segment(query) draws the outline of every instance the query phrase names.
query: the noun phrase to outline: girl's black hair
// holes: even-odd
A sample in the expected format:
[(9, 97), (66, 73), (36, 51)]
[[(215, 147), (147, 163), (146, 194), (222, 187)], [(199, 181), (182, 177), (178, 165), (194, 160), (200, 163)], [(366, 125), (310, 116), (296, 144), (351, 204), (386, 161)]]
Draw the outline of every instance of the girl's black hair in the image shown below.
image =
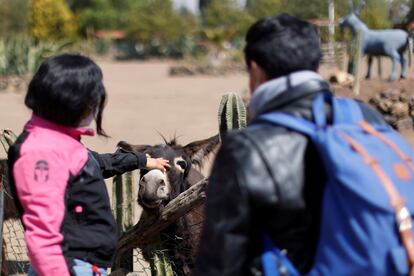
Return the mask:
[(81, 55), (71, 54), (62, 54), (45, 60), (40, 66), (30, 83), (25, 99), (26, 106), (33, 110), (34, 114), (45, 119), (58, 124), (70, 127), (77, 127), (88, 109), (95, 114), (97, 110), (97, 113), (95, 118), (97, 134), (108, 137), (102, 127), (102, 120), (106, 97), (106, 91), (102, 81), (103, 77), (101, 69), (89, 58)]

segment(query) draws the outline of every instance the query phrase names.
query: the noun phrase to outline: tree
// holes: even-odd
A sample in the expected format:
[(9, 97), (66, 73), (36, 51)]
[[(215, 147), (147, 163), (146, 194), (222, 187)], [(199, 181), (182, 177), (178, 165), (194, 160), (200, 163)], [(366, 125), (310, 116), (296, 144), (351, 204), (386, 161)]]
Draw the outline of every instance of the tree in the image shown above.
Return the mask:
[(246, 3), (246, 8), (249, 13), (256, 19), (258, 19), (265, 16), (271, 16), (276, 14), (281, 11), (282, 4), (283, 0), (248, 0)]
[(0, 36), (7, 36), (19, 34), (27, 32), (27, 18), (28, 0), (14, 0), (12, 1), (8, 0), (0, 0)]
[(29, 7), (29, 14), (28, 16), (30, 32), (33, 37), (38, 40), (50, 40), (71, 39), (75, 37), (77, 29), (73, 14), (64, 0), (31, 0)]
[(205, 37), (209, 40), (219, 45), (226, 41), (231, 42), (240, 38), (243, 38), (248, 28), (254, 20), (251, 15), (245, 13), (245, 12), (234, 0), (211, 0), (210, 5), (205, 9), (202, 23)]
[(367, 4), (361, 12), (361, 18), (370, 28), (375, 29), (382, 29), (391, 27), (391, 23), (389, 19), (389, 7), (386, 0), (367, 0)]
[(204, 12), (210, 4), (211, 4), (212, 0), (199, 0), (199, 9), (202, 14), (204, 14)]
[(152, 48), (156, 53), (154, 54), (166, 54), (173, 45), (177, 45), (181, 42), (193, 35), (197, 29), (197, 22), (195, 16), (183, 10), (179, 11), (174, 10), (171, 0), (142, 0), (137, 2), (128, 15), (128, 35), (129, 39), (141, 45), (147, 49)]
[(83, 35), (87, 34), (88, 30), (96, 30), (111, 29), (126, 28), (127, 23), (125, 14), (126, 14), (128, 10), (128, 6), (131, 0), (119, 0), (119, 5), (115, 5), (114, 1), (108, 0), (70, 0), (70, 5), (78, 20), (80, 33)]
[(313, 0), (310, 4), (308, 0), (283, 0), (282, 9), (284, 11), (300, 17), (306, 19), (327, 18), (328, 10), (328, 0)]

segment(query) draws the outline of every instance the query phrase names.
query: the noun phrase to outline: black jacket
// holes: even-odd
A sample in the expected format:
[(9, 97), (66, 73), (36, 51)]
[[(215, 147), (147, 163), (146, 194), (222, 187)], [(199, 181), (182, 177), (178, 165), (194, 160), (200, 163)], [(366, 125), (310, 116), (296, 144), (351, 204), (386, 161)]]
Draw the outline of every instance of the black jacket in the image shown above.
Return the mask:
[[(289, 258), (300, 272), (307, 272), (311, 268), (318, 240), (320, 213), (325, 174), (323, 166), (319, 156), (309, 139), (303, 135), (278, 126), (264, 124), (259, 127), (250, 127), (229, 134), (225, 139), (215, 161), (208, 190), (208, 199), (206, 207), (206, 218), (194, 275), (260, 275), (261, 268), (259, 259), (262, 249), (262, 232), (268, 233), (277, 247), (287, 250)], [(261, 114), (269, 112), (280, 111), (312, 120), (311, 106), (316, 95), (326, 88), (326, 83), (306, 88), (305, 84), (285, 92), (271, 100)], [(375, 111), (361, 103), (361, 109), (367, 121), (386, 124), (380, 115)], [(330, 108), (328, 104), (326, 108), (330, 114)]]

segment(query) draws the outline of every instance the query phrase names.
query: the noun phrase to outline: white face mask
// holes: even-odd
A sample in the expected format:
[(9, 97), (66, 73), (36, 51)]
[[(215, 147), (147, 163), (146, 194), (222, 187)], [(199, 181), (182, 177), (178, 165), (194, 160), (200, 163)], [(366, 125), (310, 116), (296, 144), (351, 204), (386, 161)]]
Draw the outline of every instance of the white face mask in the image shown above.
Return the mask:
[(79, 124), (79, 127), (88, 127), (93, 121), (97, 116), (99, 111), (99, 107), (98, 109), (97, 107), (94, 113), (92, 112), (86, 117), (84, 119), (83, 118)]

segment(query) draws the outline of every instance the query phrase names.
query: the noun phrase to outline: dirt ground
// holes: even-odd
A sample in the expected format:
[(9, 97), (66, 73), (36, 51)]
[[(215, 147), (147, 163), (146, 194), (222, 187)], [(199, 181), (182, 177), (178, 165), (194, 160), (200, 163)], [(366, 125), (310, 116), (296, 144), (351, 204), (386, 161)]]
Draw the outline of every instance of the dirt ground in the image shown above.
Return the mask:
[[(218, 132), (217, 112), (219, 103), (222, 95), (229, 92), (236, 92), (242, 95), (248, 95), (248, 82), (246, 74), (238, 74), (216, 77), (201, 76), (197, 77), (170, 77), (167, 72), (172, 62), (164, 61), (138, 62), (119, 62), (97, 61), (104, 73), (104, 82), (109, 95), (109, 101), (104, 114), (104, 127), (111, 138), (89, 137), (84, 139), (84, 143), (90, 148), (99, 152), (113, 152), (118, 141), (125, 140), (132, 143), (155, 144), (163, 142), (158, 133), (162, 133), (167, 138), (177, 136), (182, 144), (214, 135)], [(30, 116), (30, 112), (24, 105), (25, 86), (18, 90), (10, 89), (5, 92), (0, 92), (0, 128), (9, 128), (18, 133), (22, 130), (24, 124)], [(389, 61), (383, 61), (383, 79), (379, 79), (376, 73), (376, 64), (373, 65), (373, 80), (361, 82), (361, 94), (358, 98), (365, 100), (375, 94), (388, 89), (402, 89), (414, 94), (414, 68), (410, 69), (409, 79), (391, 83), (385, 80), (389, 73)], [(338, 95), (353, 96), (349, 88), (338, 87), (332, 86)], [(333, 69), (322, 66), (320, 72), (326, 79), (332, 73)], [(6, 157), (4, 152), (0, 150), (0, 158)], [(367, 69), (363, 67), (362, 74)]]
[[(157, 132), (162, 133), (167, 139), (176, 135), (183, 144), (212, 136), (218, 133), (218, 121), (217, 116), (219, 103), (222, 95), (229, 92), (240, 92), (245, 91), (247, 87), (247, 77), (241, 74), (237, 75), (218, 77), (168, 77), (169, 62), (146, 62), (142, 63), (132, 62), (113, 63), (109, 62), (98, 62), (104, 73), (104, 82), (109, 96), (109, 100), (104, 115), (104, 128), (111, 137), (108, 139), (96, 137), (84, 139), (85, 144), (92, 149), (101, 152), (113, 152), (118, 141), (123, 140), (133, 143), (152, 144), (161, 143), (162, 140)], [(0, 94), (0, 128), (9, 128), (19, 134), (24, 124), (30, 116), (30, 112), (24, 105), (24, 99), (25, 89), (18, 92), (9, 91)], [(4, 153), (0, 150), (0, 157), (4, 157)]]
[[(104, 71), (104, 82), (109, 95), (109, 101), (104, 114), (104, 127), (111, 138), (89, 137), (84, 139), (84, 143), (92, 149), (101, 152), (113, 152), (118, 141), (125, 140), (132, 143), (155, 144), (163, 142), (158, 133), (162, 133), (167, 138), (177, 136), (182, 144), (214, 135), (218, 132), (217, 112), (219, 103), (222, 95), (229, 92), (236, 92), (242, 95), (248, 95), (248, 82), (246, 74), (238, 74), (216, 77), (201, 76), (197, 77), (170, 77), (167, 72), (172, 62), (166, 61), (134, 62), (119, 62), (97, 61)], [(5, 92), (0, 92), (0, 128), (9, 128), (18, 133), (22, 130), (24, 124), (30, 116), (30, 112), (24, 105), (25, 86), (18, 90), (10, 89)], [(377, 93), (391, 89), (405, 90), (410, 93), (414, 93), (414, 68), (409, 69), (409, 79), (390, 83), (385, 79), (389, 74), (390, 63), (384, 59), (383, 64), (383, 80), (376, 75), (376, 61), (373, 65), (373, 79), (369, 81), (363, 80), (361, 84), (361, 94), (358, 98), (365, 100)], [(332, 86), (337, 94), (353, 97), (350, 88)], [(321, 66), (320, 73), (327, 79), (334, 69)], [(361, 75), (365, 74), (366, 70), (364, 61)], [(0, 158), (6, 157), (4, 152), (0, 150)]]

